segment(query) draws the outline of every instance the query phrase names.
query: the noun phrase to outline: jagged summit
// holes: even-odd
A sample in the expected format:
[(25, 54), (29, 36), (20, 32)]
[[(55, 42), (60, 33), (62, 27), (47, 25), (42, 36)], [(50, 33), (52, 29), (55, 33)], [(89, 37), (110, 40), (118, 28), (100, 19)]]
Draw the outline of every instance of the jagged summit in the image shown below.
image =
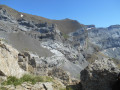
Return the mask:
[(20, 17), (20, 13), (17, 11), (5, 5), (0, 5), (0, 10), (4, 10), (5, 13), (5, 10), (8, 14), (9, 12), (9, 15), (13, 16), (11, 17), (19, 18)]
[(108, 27), (108, 29), (112, 29), (116, 28), (117, 29), (118, 28), (119, 30), (120, 26), (119, 24), (115, 24), (117, 25), (112, 25)]
[(78, 21), (69, 19), (57, 20), (53, 20), (38, 16), (34, 15), (27, 14), (25, 13), (19, 12), (5, 5), (0, 5), (0, 9), (1, 9), (5, 10), (8, 14), (18, 20), (19, 19), (23, 18), (24, 19), (28, 21), (32, 21), (40, 23), (45, 23), (45, 22), (49, 24), (56, 24), (57, 26), (60, 30), (62, 32), (66, 34), (77, 30), (78, 29), (84, 26), (84, 25), (79, 23)]

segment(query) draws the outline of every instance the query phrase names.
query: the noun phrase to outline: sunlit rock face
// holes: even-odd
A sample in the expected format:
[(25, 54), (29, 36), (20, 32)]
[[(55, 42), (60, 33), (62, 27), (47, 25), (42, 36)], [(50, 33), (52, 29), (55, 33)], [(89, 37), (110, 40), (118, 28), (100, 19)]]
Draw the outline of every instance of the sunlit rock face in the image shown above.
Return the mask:
[(0, 69), (1, 75), (0, 76), (14, 76), (19, 78), (20, 77), (24, 74), (25, 74), (25, 71), (19, 67), (18, 62), (18, 51), (12, 47), (0, 41)]
[(107, 28), (98, 28), (90, 30), (88, 35), (90, 42), (91, 42), (100, 47), (102, 52), (103, 53), (109, 57), (113, 58), (120, 59), (119, 54), (119, 52), (120, 48), (119, 50), (120, 44), (120, 25), (113, 25)]
[[(94, 43), (98, 45), (102, 48), (105, 49), (115, 47), (119, 47), (120, 45), (120, 39), (119, 41), (120, 33), (120, 25), (113, 25), (107, 28), (98, 28), (90, 30), (88, 35), (90, 40)], [(94, 38), (95, 37), (97, 38)]]
[[(88, 46), (91, 44), (98, 46), (101, 52), (107, 56), (113, 58), (120, 59), (119, 54), (120, 48), (119, 50), (120, 44), (120, 25), (112, 25), (106, 28), (96, 28), (95, 26), (91, 25), (85, 25), (87, 26), (81, 29), (79, 29), (76, 31), (71, 33), (70, 36), (71, 36), (70, 39), (71, 40), (75, 42), (77, 42), (76, 46), (77, 45), (79, 41), (81, 43), (80, 45), (83, 49), (87, 43), (87, 47)], [(92, 46), (88, 47), (91, 48), (91, 47)], [(90, 52), (92, 52), (91, 50)]]

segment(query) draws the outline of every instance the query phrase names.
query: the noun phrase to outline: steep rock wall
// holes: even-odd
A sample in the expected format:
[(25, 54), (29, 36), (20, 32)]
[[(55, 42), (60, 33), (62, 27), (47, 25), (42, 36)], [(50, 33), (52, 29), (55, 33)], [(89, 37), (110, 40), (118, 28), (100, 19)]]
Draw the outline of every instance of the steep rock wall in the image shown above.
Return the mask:
[(9, 45), (6, 44), (1, 41), (0, 42), (0, 73), (1, 71), (0, 75), (3, 76), (13, 76), (20, 77), (25, 73), (24, 70), (21, 69), (18, 64), (18, 51), (17, 50), (13, 48)]

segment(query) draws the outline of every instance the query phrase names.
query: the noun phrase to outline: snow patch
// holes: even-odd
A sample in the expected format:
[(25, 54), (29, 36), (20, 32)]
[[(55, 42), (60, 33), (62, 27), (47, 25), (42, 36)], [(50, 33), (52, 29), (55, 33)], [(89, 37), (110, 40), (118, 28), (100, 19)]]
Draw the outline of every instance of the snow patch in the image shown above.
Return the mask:
[(85, 30), (89, 30), (93, 28), (88, 28)]
[(106, 50), (103, 51), (106, 52)]
[(22, 17), (25, 15), (21, 14), (21, 18)]
[(113, 48), (113, 52), (115, 49), (116, 48)]

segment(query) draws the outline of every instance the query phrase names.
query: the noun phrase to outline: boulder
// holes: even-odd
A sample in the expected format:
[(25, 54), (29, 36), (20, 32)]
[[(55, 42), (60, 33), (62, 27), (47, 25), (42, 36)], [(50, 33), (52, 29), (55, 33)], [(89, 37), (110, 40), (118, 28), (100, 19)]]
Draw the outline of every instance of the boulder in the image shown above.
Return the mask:
[(55, 77), (61, 80), (63, 84), (64, 83), (66, 85), (71, 83), (72, 82), (71, 79), (70, 74), (67, 72), (59, 68), (53, 68), (52, 70), (48, 72), (48, 75), (54, 77)]
[(96, 61), (92, 64), (91, 64), (85, 69), (81, 72), (81, 76), (80, 79), (81, 77), (81, 82), (83, 89), (84, 90), (112, 90), (112, 87), (115, 82), (116, 82), (117, 78), (117, 76), (120, 71), (117, 67), (117, 65), (115, 65), (113, 61), (107, 58), (104, 58), (100, 60), (94, 60)]

